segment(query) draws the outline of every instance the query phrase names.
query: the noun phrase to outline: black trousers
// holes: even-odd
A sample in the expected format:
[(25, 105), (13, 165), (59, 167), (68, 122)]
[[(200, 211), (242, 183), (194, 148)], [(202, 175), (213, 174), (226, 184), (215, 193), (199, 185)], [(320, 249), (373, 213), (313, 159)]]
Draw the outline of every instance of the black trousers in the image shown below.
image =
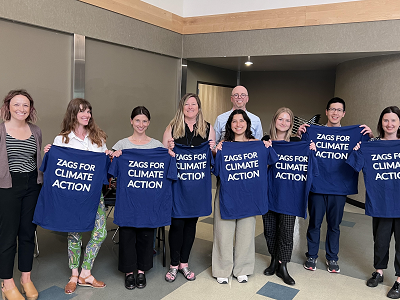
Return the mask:
[(400, 218), (383, 218), (373, 217), (373, 227), (374, 249), (374, 269), (387, 269), (388, 262), (389, 258), (389, 254), (390, 242), (392, 234), (394, 233), (395, 243), (395, 259), (394, 263), (395, 271), (395, 276), (400, 277)]
[(340, 225), (342, 221), (343, 214), (346, 201), (346, 195), (341, 195), (319, 194), (310, 192), (308, 201), (309, 221), (307, 232), (308, 252), (306, 253), (306, 257), (317, 258), (320, 244), (320, 229), (325, 215), (326, 213), (327, 230), (325, 243), (326, 259), (338, 261), (340, 233)]
[(262, 216), (264, 225), (264, 235), (266, 239), (268, 249), (270, 254), (278, 260), (282, 262), (290, 262), (293, 248), (293, 234), (296, 216), (287, 215), (271, 211), (269, 211)]
[(118, 268), (120, 272), (129, 273), (137, 269), (137, 270), (148, 271), (153, 267), (153, 245), (155, 228), (152, 228), (119, 227), (119, 257)]
[(180, 263), (188, 263), (189, 258), (191, 250), (193, 244), (195, 239), (196, 229), (198, 218), (172, 218), (169, 233), (169, 242), (171, 262), (171, 266), (176, 266)]
[(36, 225), (32, 223), (34, 213), (38, 197), (41, 189), (41, 185), (37, 184), (37, 170), (27, 173), (11, 173), (12, 179), (12, 187), (7, 189), (0, 189), (0, 278), (5, 279), (9, 279), (13, 278), (14, 261), (17, 248), (17, 238), (18, 240), (18, 269), (22, 272), (30, 272), (32, 268), (34, 248), (35, 247), (34, 240)]

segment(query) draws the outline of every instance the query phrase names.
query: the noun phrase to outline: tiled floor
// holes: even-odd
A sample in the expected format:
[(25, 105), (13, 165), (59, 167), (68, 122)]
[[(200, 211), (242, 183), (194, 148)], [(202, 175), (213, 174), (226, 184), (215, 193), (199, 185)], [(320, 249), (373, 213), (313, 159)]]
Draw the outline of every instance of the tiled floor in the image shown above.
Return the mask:
[[(65, 295), (63, 289), (70, 275), (67, 259), (67, 246), (66, 235), (38, 228), (40, 251), (39, 257), (34, 259), (32, 278), (40, 293), (39, 300), (98, 299), (167, 299), (205, 299), (209, 300), (240, 299), (252, 299), (256, 300), (271, 299), (287, 300), (316, 299), (384, 299), (395, 279), (393, 265), (394, 249), (391, 249), (389, 268), (385, 273), (384, 283), (375, 288), (369, 288), (364, 284), (374, 270), (372, 266), (373, 250), (371, 218), (363, 214), (363, 210), (353, 207), (346, 206), (346, 210), (341, 228), (340, 266), (341, 274), (331, 274), (326, 271), (324, 255), (324, 243), (321, 244), (316, 272), (305, 270), (302, 265), (305, 258), (307, 220), (298, 219), (295, 228), (294, 250), (291, 263), (287, 264), (291, 275), (296, 281), (296, 285), (292, 287), (286, 285), (276, 276), (268, 277), (262, 274), (270, 259), (262, 232), (263, 228), (261, 217), (257, 217), (256, 236), (256, 266), (254, 275), (249, 277), (249, 282), (240, 284), (232, 277), (228, 285), (219, 285), (211, 275), (212, 223), (212, 216), (203, 218), (198, 223), (196, 239), (190, 259), (190, 266), (197, 275), (196, 281), (188, 282), (179, 274), (175, 283), (168, 283), (163, 279), (167, 268), (162, 268), (162, 255), (159, 250), (154, 259), (154, 267), (146, 275), (148, 284), (146, 288), (141, 290), (137, 289), (130, 291), (124, 288), (124, 275), (117, 270), (118, 245), (114, 245), (111, 239), (113, 232), (110, 232), (99, 253), (92, 272), (96, 278), (105, 282), (108, 286), (103, 289), (95, 289), (79, 287), (74, 295)], [(108, 229), (116, 227), (109, 217), (108, 222)], [(84, 237), (84, 245), (90, 236), (88, 232)], [(15, 271), (15, 278), (19, 278), (19, 272)], [(321, 242), (326, 238), (322, 233)], [(324, 233), (326, 228), (324, 224), (322, 231)]]

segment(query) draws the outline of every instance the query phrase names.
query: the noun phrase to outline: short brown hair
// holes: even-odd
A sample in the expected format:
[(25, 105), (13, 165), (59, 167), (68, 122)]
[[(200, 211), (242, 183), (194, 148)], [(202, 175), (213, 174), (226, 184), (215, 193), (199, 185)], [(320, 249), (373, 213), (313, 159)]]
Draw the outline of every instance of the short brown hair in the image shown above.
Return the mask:
[(29, 115), (26, 119), (25, 121), (28, 122), (35, 123), (37, 120), (37, 112), (35, 108), (34, 107), (34, 102), (31, 96), (27, 91), (23, 89), (18, 89), (20, 90), (11, 90), (5, 97), (3, 101), (3, 104), (0, 109), (0, 117), (5, 121), (6, 121), (10, 120), (11, 116), (10, 109), (10, 103), (11, 99), (18, 95), (20, 95), (24, 96), (29, 100), (30, 104), (30, 111)]

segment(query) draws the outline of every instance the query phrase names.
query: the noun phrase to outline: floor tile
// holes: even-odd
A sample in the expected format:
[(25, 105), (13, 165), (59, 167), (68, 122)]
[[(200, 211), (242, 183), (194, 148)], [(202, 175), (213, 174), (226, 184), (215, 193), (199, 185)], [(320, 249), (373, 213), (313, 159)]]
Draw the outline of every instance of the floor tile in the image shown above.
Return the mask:
[(291, 300), (296, 296), (299, 291), (300, 290), (296, 289), (271, 282), (268, 282), (256, 293), (273, 299), (280, 300)]

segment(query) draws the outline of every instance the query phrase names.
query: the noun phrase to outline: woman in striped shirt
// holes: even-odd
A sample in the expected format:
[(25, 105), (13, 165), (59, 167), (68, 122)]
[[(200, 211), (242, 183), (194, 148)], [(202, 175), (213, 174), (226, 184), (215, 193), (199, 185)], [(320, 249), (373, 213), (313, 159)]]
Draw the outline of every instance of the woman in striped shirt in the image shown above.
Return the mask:
[(27, 299), (34, 300), (38, 299), (38, 293), (30, 278), (32, 268), (34, 248), (34, 240), (36, 225), (32, 223), (34, 213), (43, 178), (39, 168), (42, 162), (41, 153), (42, 134), (40, 128), (32, 124), (37, 118), (32, 97), (24, 90), (12, 90), (7, 95), (0, 110), (0, 114), (4, 122), (0, 124), (0, 248), (0, 277), (4, 280), (2, 284), (2, 293), (3, 299), (14, 300), (23, 300), (24, 298), (16, 287), (13, 277), (14, 260), (18, 242), (18, 269), (22, 272), (21, 281), (21, 292), (26, 294)]

